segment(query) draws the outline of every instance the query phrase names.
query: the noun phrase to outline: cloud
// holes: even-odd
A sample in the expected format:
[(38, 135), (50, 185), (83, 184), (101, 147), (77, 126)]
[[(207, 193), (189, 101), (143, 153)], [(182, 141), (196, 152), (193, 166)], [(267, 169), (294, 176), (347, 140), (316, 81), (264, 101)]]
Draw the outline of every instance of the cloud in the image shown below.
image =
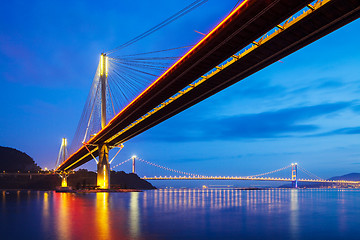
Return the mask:
[(333, 78), (319, 78), (321, 79), (317, 79), (317, 81), (319, 84), (319, 85), (315, 87), (318, 89), (332, 89), (341, 87), (345, 85), (342, 81), (341, 83), (341, 79)]
[(310, 92), (318, 92), (322, 90), (329, 90), (338, 89), (346, 85), (340, 80), (342, 79), (334, 78), (329, 78), (323, 77), (325, 78), (316, 78), (311, 80), (306, 86), (298, 88), (292, 89), (287, 93), (290, 95), (298, 95)]
[(224, 101), (230, 101), (234, 100), (238, 101), (240, 99), (262, 99), (268, 97), (274, 96), (278, 96), (286, 93), (286, 87), (276, 84), (272, 84), (272, 81), (266, 78), (255, 78), (253, 79), (245, 79), (235, 84), (233, 87), (226, 89), (226, 92), (223, 93), (221, 99), (221, 103), (224, 103)]
[(338, 135), (347, 135), (360, 134), (360, 127), (348, 127), (350, 128), (345, 128), (337, 129), (333, 131), (328, 132), (321, 134), (317, 135), (319, 136), (323, 136)]
[(320, 129), (320, 127), (314, 124), (302, 123), (322, 116), (343, 110), (351, 106), (352, 103), (340, 102), (338, 103), (321, 104), (319, 105), (282, 109), (277, 111), (273, 111), (251, 114), (246, 114), (208, 119), (200, 119), (175, 117), (176, 118), (159, 126), (151, 131), (144, 134), (143, 139), (155, 141), (170, 141), (174, 142), (193, 141), (231, 140), (246, 139), (280, 138), (292, 136), (297, 134), (312, 133)]
[(242, 80), (239, 84), (243, 84), (242, 85), (241, 87), (233, 88), (232, 87), (233, 91), (231, 96), (237, 99), (240, 97), (243, 98), (263, 98), (266, 96), (272, 96), (281, 94), (286, 92), (286, 88), (280, 85), (272, 85), (270, 80), (262, 78), (259, 79), (251, 79), (247, 80), (247, 79)]
[(353, 107), (352, 106), (352, 110), (355, 112), (359, 112), (360, 114), (360, 105), (357, 105)]

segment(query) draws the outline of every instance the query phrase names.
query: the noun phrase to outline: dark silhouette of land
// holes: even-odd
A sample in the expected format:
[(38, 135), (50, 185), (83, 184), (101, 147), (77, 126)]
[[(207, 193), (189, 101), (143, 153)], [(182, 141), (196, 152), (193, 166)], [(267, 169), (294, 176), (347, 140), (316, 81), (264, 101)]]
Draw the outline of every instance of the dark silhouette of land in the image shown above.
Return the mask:
[[(32, 158), (25, 153), (13, 148), (4, 147), (0, 147), (0, 189), (23, 189), (46, 190), (52, 190), (61, 185), (61, 179), (58, 175), (47, 172), (41, 171), (41, 168), (36, 164)], [(111, 188), (130, 189), (138, 189), (142, 190), (149, 189), (156, 189), (148, 182), (139, 178), (136, 174), (130, 173), (128, 174), (122, 171), (119, 172), (111, 171), (110, 179), (111, 179)], [(96, 174), (97, 173), (83, 169), (71, 173), (68, 177), (68, 185), (76, 189), (88, 188), (92, 188), (96, 187)], [(14, 174), (19, 172), (21, 174)], [(36, 175), (32, 174), (30, 173), (36, 173)]]
[(341, 180), (356, 181), (360, 181), (360, 173), (352, 173), (348, 174), (340, 176), (336, 176), (329, 179), (330, 180)]
[(19, 172), (17, 171), (28, 172), (26, 171), (36, 172), (41, 170), (39, 166), (35, 163), (33, 159), (25, 153), (20, 151), (13, 148), (5, 147), (1, 147), (0, 145), (0, 171), (3, 172), (3, 171), (10, 172)]
[[(148, 189), (155, 189), (155, 187), (151, 184), (145, 180), (141, 179), (138, 175), (131, 173), (126, 173), (122, 171), (117, 172), (112, 170), (110, 173), (110, 182), (112, 188), (129, 189), (139, 189), (143, 190)], [(73, 174), (70, 174), (68, 178), (68, 185), (76, 189), (89, 188), (96, 186), (96, 180), (97, 176), (96, 172), (89, 171), (85, 169), (80, 169)]]

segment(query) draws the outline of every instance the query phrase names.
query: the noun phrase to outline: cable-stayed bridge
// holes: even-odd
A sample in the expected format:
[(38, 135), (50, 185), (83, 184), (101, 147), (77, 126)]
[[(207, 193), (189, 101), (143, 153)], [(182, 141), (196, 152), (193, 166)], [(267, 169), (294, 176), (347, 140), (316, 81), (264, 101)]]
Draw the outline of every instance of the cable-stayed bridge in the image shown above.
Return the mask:
[[(161, 24), (127, 43), (111, 51), (101, 54), (99, 65), (77, 130), (71, 145), (70, 154), (56, 167), (56, 171), (65, 173), (93, 159), (98, 163), (98, 185), (102, 188), (109, 188), (110, 162), (108, 158), (109, 150), (116, 147), (123, 148), (123, 143), (152, 127), (241, 80), (358, 18), (360, 14), (360, 0), (320, 0), (316, 1), (302, 0), (245, 0), (199, 42), (194, 45), (183, 55), (157, 57), (159, 53), (176, 51), (180, 48), (169, 49), (139, 54), (115, 56), (123, 48), (162, 27)], [(170, 22), (204, 2), (199, 0), (182, 10), (164, 23)]]

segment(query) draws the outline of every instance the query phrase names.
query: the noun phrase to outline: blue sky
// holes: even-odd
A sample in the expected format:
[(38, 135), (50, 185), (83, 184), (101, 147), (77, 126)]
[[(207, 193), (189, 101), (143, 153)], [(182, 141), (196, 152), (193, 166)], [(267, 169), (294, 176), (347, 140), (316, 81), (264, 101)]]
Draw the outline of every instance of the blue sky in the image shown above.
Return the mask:
[[(360, 66), (360, 47), (356, 44), (360, 35), (360, 21), (352, 23), (255, 74), (127, 142), (116, 162), (124, 160), (135, 154), (144, 159), (177, 169), (209, 175), (249, 175), (268, 171), (282, 167), (296, 161), (304, 167), (322, 177), (327, 177), (353, 172), (360, 172)], [(110, 50), (152, 27), (193, 1), (157, 1), (75, 1), (33, 1), (29, 2), (15, 1), (4, 3), (0, 11), (0, 82), (3, 90), (0, 96), (2, 111), (0, 121), (0, 145), (12, 147), (28, 153), (42, 167), (54, 167), (62, 136), (71, 139), (75, 131), (102, 51)], [(221, 1), (209, 0), (206, 4), (170, 25), (126, 51), (134, 53), (194, 44), (203, 37), (193, 30), (208, 33), (234, 6), (237, 1), (231, 0)], [(95, 170), (95, 162), (89, 162), (85, 167)], [(144, 170), (144, 174), (152, 174)]]

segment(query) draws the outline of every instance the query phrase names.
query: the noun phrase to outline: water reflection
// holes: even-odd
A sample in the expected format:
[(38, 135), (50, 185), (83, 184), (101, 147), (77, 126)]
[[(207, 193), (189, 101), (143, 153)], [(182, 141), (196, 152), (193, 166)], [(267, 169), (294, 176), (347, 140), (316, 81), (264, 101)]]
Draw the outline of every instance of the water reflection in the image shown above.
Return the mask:
[(57, 219), (55, 220), (56, 226), (57, 235), (62, 239), (70, 239), (71, 233), (70, 228), (71, 230), (71, 222), (72, 222), (70, 217), (71, 211), (70, 206), (71, 206), (69, 201), (70, 195), (66, 193), (59, 193), (54, 195), (55, 205), (55, 216)]
[[(126, 207), (117, 208), (122, 203), (118, 201), (113, 209), (111, 209), (111, 193), (101, 192), (102, 193), (84, 194), (60, 193), (55, 193), (53, 197), (55, 202), (54, 207), (54, 211), (56, 234), (61, 239), (121, 239), (126, 239), (127, 229), (124, 220), (126, 217)], [(45, 219), (46, 215), (43, 216)]]
[(143, 202), (145, 208), (149, 201), (153, 201), (153, 205), (157, 207), (171, 210), (172, 209), (177, 209), (181, 208), (185, 209), (192, 208), (202, 208), (219, 209), (233, 207), (242, 207), (245, 200), (245, 205), (248, 210), (256, 210), (258, 206), (265, 203), (269, 203), (269, 210), (273, 205), (270, 203), (276, 203), (280, 208), (284, 199), (283, 198), (284, 190), (254, 190), (250, 191), (246, 190), (230, 189), (194, 189), (190, 190), (186, 189), (160, 189), (150, 193), (144, 193), (148, 200)]
[(2, 191), (2, 205), (1, 209), (3, 213), (5, 212), (6, 208), (6, 191)]
[(298, 189), (294, 189), (290, 190), (290, 227), (292, 235), (292, 239), (298, 239), (299, 237), (299, 213), (298, 194)]
[(140, 221), (139, 202), (139, 193), (137, 192), (133, 192), (131, 193), (130, 194), (130, 208), (129, 221), (130, 231), (130, 235), (132, 239), (138, 239), (140, 235)]
[[(360, 225), (359, 213), (360, 191), (273, 189), (248, 191), (236, 189), (164, 189), (151, 191), (127, 193), (105, 193), (83, 194), (21, 191), (14, 191), (9, 194), (2, 190), (1, 204), (0, 229), (4, 236), (17, 234), (18, 238), (26, 238), (27, 231), (36, 235), (27, 236), (35, 239), (44, 236), (49, 239), (169, 239), (175, 236), (182, 239), (193, 238), (214, 238), (220, 236), (225, 239), (248, 238), (269, 238), (273, 236), (278, 239), (305, 239), (312, 236), (312, 231), (316, 231), (319, 223), (323, 224), (327, 238), (340, 238), (350, 231), (357, 237), (360, 233), (360, 229), (356, 226)], [(17, 227), (20, 222), (24, 233), (19, 232)]]
[(101, 193), (96, 193), (96, 208), (95, 214), (96, 224), (96, 228), (97, 234), (95, 235), (101, 239), (107, 239), (107, 237), (111, 235), (109, 227), (110, 222), (109, 215), (109, 194), (111, 193), (103, 192), (99, 192)]
[[(42, 223), (44, 227), (44, 230), (47, 232), (50, 227), (49, 225), (50, 221), (50, 213), (49, 198), (49, 194), (48, 192), (44, 192), (43, 200), (42, 215), (43, 219)], [(28, 190), (27, 196), (28, 202), (30, 198), (30, 193)]]

